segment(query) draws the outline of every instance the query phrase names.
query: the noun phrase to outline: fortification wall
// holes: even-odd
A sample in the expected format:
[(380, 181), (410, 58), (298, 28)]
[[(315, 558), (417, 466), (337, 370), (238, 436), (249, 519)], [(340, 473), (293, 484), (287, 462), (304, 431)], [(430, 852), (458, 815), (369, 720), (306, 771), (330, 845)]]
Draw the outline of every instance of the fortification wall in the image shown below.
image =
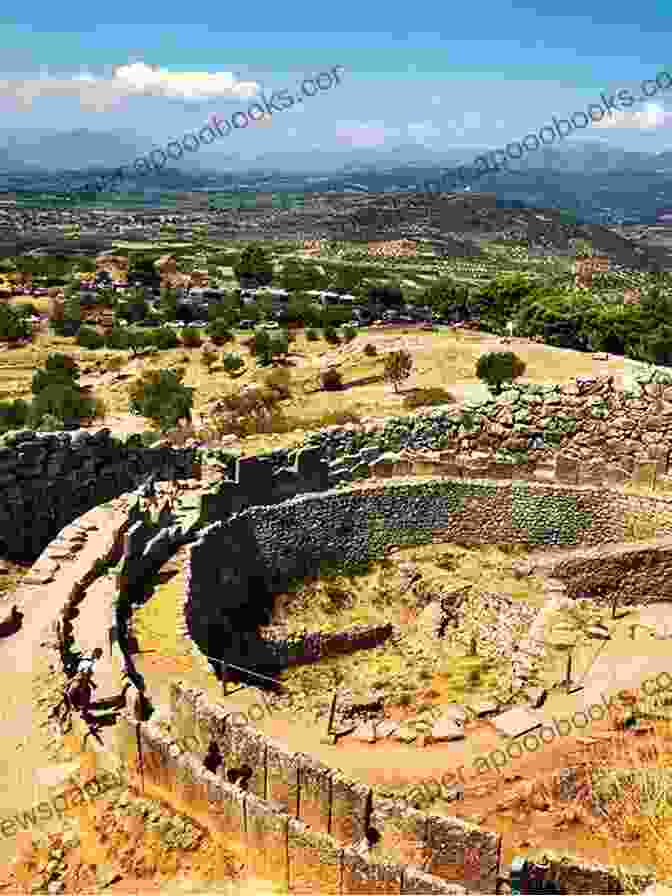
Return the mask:
[(638, 461), (653, 463), (658, 475), (667, 474), (672, 443), (672, 373), (669, 369), (641, 366), (629, 390), (615, 390), (613, 377), (579, 378), (565, 385), (516, 384), (499, 395), (418, 415), (399, 416), (382, 423), (327, 428), (308, 437), (305, 444), (319, 446), (330, 465), (330, 476), (348, 480), (370, 474), (367, 466), (385, 452), (442, 450), (483, 461), (484, 455), (501, 464), (533, 469), (540, 463), (545, 464), (558, 453), (577, 462), (585, 475), (606, 480), (611, 476), (615, 481), (631, 476)]
[(172, 449), (168, 447), (142, 448), (132, 436), (126, 443), (111, 437), (108, 428), (94, 434), (81, 430), (73, 432), (41, 433), (25, 430), (10, 433), (3, 438), (0, 447), (0, 553), (19, 559), (34, 559), (48, 543), (62, 528), (88, 510), (134, 488), (150, 472), (163, 479), (192, 477), (198, 454), (194, 449)]
[[(282, 745), (262, 735), (250, 726), (237, 724), (221, 707), (209, 703), (204, 693), (175, 682), (171, 686), (172, 733), (180, 737), (190, 734), (203, 744), (217, 742), (224, 764), (217, 772), (218, 779), (236, 776), (245, 764), (253, 770), (246, 785), (248, 793), (266, 804), (275, 817), (281, 812), (303, 823), (313, 832), (331, 838), (336, 851), (359, 845), (373, 828), (381, 837), (368, 853), (368, 861), (383, 866), (413, 866), (447, 882), (459, 883), (471, 892), (494, 893), (499, 866), (501, 837), (458, 819), (422, 814), (402, 801), (374, 800), (370, 788), (302, 753), (291, 753)], [(402, 869), (398, 867), (392, 879), (400, 881)]]

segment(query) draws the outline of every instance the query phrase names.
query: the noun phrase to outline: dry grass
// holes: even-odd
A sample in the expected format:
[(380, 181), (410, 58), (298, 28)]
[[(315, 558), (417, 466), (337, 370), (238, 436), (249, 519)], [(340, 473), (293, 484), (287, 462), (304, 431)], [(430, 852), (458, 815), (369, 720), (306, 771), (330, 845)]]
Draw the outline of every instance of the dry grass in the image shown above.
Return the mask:
[[(298, 331), (289, 359), (292, 381), (292, 396), (281, 403), (282, 412), (297, 429), (274, 434), (263, 433), (246, 439), (244, 451), (258, 451), (299, 444), (303, 431), (330, 414), (355, 414), (361, 417), (381, 417), (404, 413), (404, 398), (415, 390), (444, 389), (458, 393), (461, 386), (479, 383), (474, 371), (478, 356), (498, 345), (498, 339), (486, 334), (447, 331), (429, 332), (367, 329), (350, 343), (333, 349), (323, 341), (309, 342), (302, 331)], [(201, 364), (198, 350), (173, 349), (128, 364), (126, 370), (135, 376), (139, 367), (150, 369), (179, 366), (181, 357), (187, 355), (185, 385), (195, 387), (195, 414), (207, 425), (212, 403), (262, 379), (268, 371), (256, 364), (243, 344), (246, 335), (238, 334), (227, 349), (241, 355), (247, 366), (241, 377), (233, 379), (220, 369), (208, 374)], [(50, 350), (70, 353), (82, 364), (122, 356), (120, 352), (91, 352), (77, 347), (72, 338), (62, 338), (40, 333), (31, 345), (0, 352), (0, 399), (30, 396), (30, 382), (35, 368), (43, 365)], [(514, 340), (513, 348), (528, 366), (522, 382), (562, 383), (578, 375), (587, 376), (602, 372), (621, 376), (628, 367), (621, 358), (597, 363), (591, 355)], [(385, 353), (406, 346), (413, 356), (414, 368), (406, 386), (398, 394), (381, 379)], [(129, 379), (114, 384), (102, 376), (99, 388), (112, 416), (128, 415)], [(339, 392), (319, 391), (319, 372), (330, 363), (337, 364), (345, 385)], [(379, 357), (369, 358), (362, 353), (366, 342), (376, 343)]]
[[(418, 709), (418, 705), (480, 699), (493, 693), (510, 674), (510, 662), (491, 663), (482, 657), (468, 657), (460, 640), (449, 635), (442, 642), (428, 634), (418, 614), (427, 603), (427, 595), (473, 585), (475, 592), (492, 590), (495, 580), (497, 593), (539, 606), (544, 600), (540, 581), (531, 576), (522, 583), (513, 576), (512, 561), (524, 554), (524, 549), (506, 550), (492, 546), (473, 549), (447, 544), (432, 544), (395, 551), (394, 558), (372, 564), (369, 571), (352, 577), (339, 575), (303, 581), (294, 590), (277, 596), (274, 623), (289, 633), (318, 630), (332, 632), (358, 624), (402, 623), (403, 645), (385, 644), (375, 650), (337, 658), (330, 661), (343, 686), (363, 695), (374, 687), (384, 690), (392, 704)], [(310, 695), (314, 670), (300, 667), (287, 672), (286, 682), (291, 691), (302, 693), (302, 699), (318, 704), (323, 695), (316, 691)], [(410, 588), (403, 580), (401, 563), (411, 563), (420, 577)]]
[[(602, 800), (606, 815), (595, 831), (596, 835), (606, 843), (620, 842), (646, 855), (655, 869), (659, 880), (671, 879), (672, 875), (672, 774), (672, 730), (668, 721), (654, 723), (654, 735), (645, 746), (639, 740), (625, 734), (617, 741), (612, 755), (591, 761), (590, 775), (583, 790), (577, 797), (576, 804), (586, 806), (593, 794)], [(625, 873), (626, 892), (637, 892)]]

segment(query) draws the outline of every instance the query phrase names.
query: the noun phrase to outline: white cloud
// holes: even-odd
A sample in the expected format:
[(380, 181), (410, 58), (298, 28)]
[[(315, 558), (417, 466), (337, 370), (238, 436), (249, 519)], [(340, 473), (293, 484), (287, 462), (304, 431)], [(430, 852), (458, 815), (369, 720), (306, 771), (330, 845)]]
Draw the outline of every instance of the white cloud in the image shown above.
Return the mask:
[(661, 106), (655, 103), (646, 103), (643, 108), (612, 111), (611, 116), (606, 116), (600, 121), (593, 124), (594, 128), (622, 128), (642, 130), (654, 129), (672, 125), (672, 113), (668, 112)]
[(238, 81), (231, 72), (174, 72), (141, 62), (116, 66), (112, 78), (99, 78), (86, 71), (69, 78), (49, 77), (43, 68), (38, 79), (10, 79), (0, 80), (0, 97), (11, 97), (20, 108), (30, 108), (35, 98), (43, 96), (74, 96), (79, 98), (82, 107), (103, 110), (120, 103), (128, 97), (144, 96), (178, 98), (184, 100), (202, 100), (220, 97), (229, 97), (233, 99), (246, 99), (254, 96), (260, 91), (260, 85), (255, 82)]

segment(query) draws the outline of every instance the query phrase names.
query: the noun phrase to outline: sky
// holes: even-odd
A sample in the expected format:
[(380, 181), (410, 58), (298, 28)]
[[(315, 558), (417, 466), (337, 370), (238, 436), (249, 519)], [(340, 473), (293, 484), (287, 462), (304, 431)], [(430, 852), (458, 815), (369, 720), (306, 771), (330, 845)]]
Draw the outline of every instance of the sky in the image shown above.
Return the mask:
[[(540, 10), (524, 0), (482, 0), (477, 4), (355, 2), (347, 0), (320, 8), (316, 3), (241, 5), (204, 0), (198, 7), (174, 0), (102, 3), (26, 0), (10, 6), (16, 18), (0, 17), (0, 127), (18, 140), (44, 130), (126, 131), (151, 139), (158, 146), (204, 126), (216, 113), (221, 119), (248, 108), (260, 91), (270, 93), (287, 88), (296, 97), (301, 81), (340, 66), (340, 82), (293, 107), (264, 117), (247, 128), (233, 131), (227, 146), (247, 159), (271, 151), (330, 151), (361, 147), (387, 149), (402, 144), (417, 144), (439, 151), (487, 146), (498, 148), (581, 110), (625, 86), (640, 97), (639, 83), (669, 70), (672, 85), (671, 0), (636, 4), (615, 0), (542, 0)], [(672, 87), (573, 135), (571, 140), (597, 139), (615, 146), (654, 152), (672, 149)], [(201, 149), (198, 162), (206, 165), (208, 152), (222, 152), (222, 140)]]

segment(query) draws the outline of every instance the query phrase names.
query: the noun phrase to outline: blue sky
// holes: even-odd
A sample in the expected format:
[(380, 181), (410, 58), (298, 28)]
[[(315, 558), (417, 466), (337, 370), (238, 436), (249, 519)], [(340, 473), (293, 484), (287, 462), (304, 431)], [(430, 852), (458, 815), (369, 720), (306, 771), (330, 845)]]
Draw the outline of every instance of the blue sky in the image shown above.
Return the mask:
[[(196, 6), (171, 0), (103, 3), (28, 0), (12, 6), (18, 17), (0, 19), (0, 126), (18, 137), (42, 129), (131, 130), (160, 144), (203, 126), (214, 112), (225, 118), (254, 101), (249, 91), (256, 85), (269, 92), (287, 87), (295, 94), (300, 79), (342, 65), (342, 84), (237, 134), (230, 150), (251, 158), (263, 152), (393, 146), (416, 142), (437, 150), (482, 146), (500, 147), (550, 123), (553, 115), (564, 118), (624, 86), (637, 93), (638, 83), (664, 70), (672, 72), (670, 0), (638, 4), (609, 0), (544, 2), (540, 12), (527, 2), (483, 0), (479, 4), (344, 2), (338, 4), (242, 5), (208, 2)], [(619, 147), (656, 151), (672, 149), (672, 88), (622, 114), (617, 126), (588, 128), (572, 140), (601, 139)], [(206, 165), (208, 152), (223, 152), (220, 141), (199, 153), (199, 162)], [(237, 81), (252, 85), (241, 90)]]

